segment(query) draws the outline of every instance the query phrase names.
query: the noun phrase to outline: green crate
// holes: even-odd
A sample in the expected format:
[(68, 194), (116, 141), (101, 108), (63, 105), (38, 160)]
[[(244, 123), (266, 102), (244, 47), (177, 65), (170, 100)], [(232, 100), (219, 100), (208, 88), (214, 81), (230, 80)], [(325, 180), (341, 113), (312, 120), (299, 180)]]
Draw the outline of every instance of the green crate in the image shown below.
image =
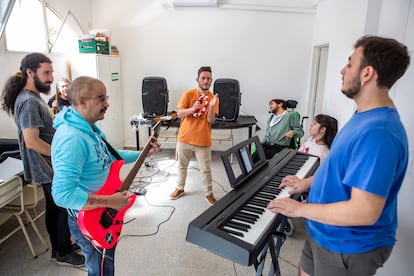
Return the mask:
[(106, 54), (110, 54), (109, 42), (105, 41), (99, 41), (95, 40), (87, 41), (78, 40), (79, 50), (80, 53), (93, 53)]

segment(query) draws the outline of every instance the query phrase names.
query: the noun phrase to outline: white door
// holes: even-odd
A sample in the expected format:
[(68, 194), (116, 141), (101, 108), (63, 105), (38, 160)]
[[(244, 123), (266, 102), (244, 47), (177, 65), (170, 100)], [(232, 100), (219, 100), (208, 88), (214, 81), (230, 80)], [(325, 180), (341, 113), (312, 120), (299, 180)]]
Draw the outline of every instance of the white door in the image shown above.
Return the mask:
[(312, 88), (310, 97), (309, 116), (309, 121), (312, 121), (313, 117), (318, 114), (323, 113), (324, 107), (324, 91), (327, 65), (329, 46), (327, 45), (323, 45), (314, 47), (314, 56), (312, 78)]

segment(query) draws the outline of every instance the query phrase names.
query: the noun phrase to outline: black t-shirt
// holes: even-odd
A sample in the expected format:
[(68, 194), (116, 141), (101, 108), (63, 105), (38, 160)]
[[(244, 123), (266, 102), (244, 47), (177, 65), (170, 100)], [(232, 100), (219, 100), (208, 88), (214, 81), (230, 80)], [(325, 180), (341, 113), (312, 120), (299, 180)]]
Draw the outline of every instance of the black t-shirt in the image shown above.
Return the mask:
[[(62, 108), (66, 106), (70, 106), (71, 105), (69, 100), (61, 99), (63, 98), (58, 98), (58, 111), (62, 110)], [(52, 106), (53, 101), (56, 99), (56, 96), (52, 96), (49, 100), (48, 103), (49, 107), (53, 107)]]

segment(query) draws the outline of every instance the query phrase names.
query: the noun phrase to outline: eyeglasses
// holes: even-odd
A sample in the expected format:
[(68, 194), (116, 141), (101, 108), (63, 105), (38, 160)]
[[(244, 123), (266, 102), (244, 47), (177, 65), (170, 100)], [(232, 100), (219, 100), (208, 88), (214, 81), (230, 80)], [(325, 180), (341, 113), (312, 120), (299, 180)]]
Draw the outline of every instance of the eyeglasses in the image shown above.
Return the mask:
[(109, 96), (103, 95), (100, 95), (93, 97), (87, 99), (97, 100), (98, 102), (102, 102), (102, 103), (109, 100)]

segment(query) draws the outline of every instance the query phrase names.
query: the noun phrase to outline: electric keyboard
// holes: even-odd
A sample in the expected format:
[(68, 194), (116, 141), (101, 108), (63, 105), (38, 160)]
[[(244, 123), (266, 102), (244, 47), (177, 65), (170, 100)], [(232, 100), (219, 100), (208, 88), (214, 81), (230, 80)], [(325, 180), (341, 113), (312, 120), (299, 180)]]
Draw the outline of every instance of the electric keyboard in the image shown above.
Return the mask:
[(319, 165), (319, 158), (290, 149), (284, 149), (274, 158), (248, 178), (241, 184), (196, 218), (189, 225), (186, 240), (211, 252), (243, 265), (248, 266), (252, 265), (263, 248), (268, 243), (283, 217), (269, 211), (265, 207), (272, 199), (277, 198), (289, 197), (289, 188), (279, 189), (279, 184), (285, 175), (295, 175), (302, 178), (312, 175)]

